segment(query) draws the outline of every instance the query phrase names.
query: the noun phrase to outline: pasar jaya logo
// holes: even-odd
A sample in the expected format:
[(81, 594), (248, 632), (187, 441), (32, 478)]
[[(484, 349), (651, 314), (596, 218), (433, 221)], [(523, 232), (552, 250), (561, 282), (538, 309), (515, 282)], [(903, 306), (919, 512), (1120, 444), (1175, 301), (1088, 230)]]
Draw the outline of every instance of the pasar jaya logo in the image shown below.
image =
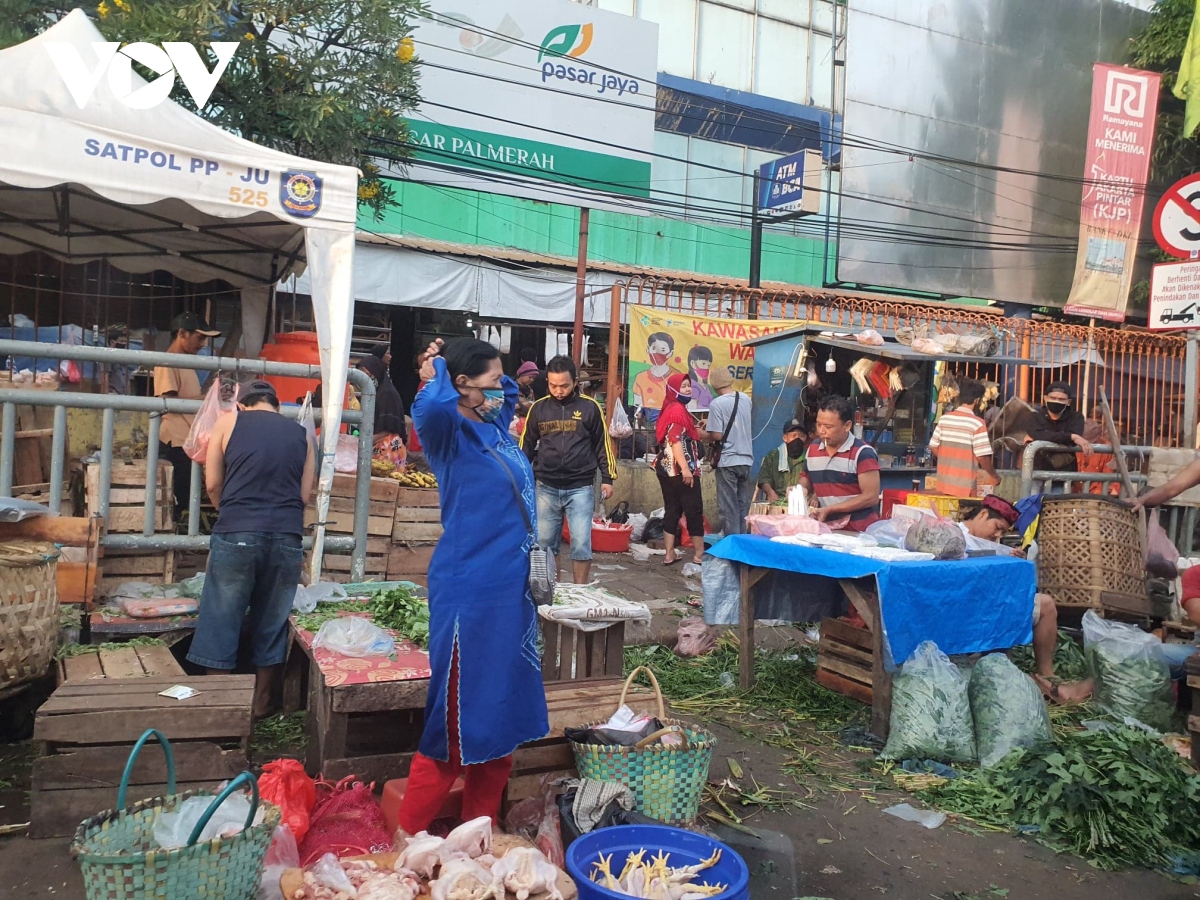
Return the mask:
[(607, 71), (601, 71), (586, 65), (571, 65), (564, 62), (553, 62), (552, 58), (577, 60), (587, 52), (592, 44), (594, 33), (593, 23), (558, 26), (547, 33), (540, 45), (538, 60), (541, 64), (542, 83), (554, 79), (594, 88), (598, 94), (613, 92), (619, 94), (640, 94), (640, 85), (636, 78), (626, 77)]

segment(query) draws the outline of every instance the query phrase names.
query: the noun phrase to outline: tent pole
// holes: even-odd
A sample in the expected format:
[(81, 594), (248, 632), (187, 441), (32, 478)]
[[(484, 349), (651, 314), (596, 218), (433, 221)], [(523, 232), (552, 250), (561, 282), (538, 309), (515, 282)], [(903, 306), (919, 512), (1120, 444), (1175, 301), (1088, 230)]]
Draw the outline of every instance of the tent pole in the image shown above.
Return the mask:
[(572, 351), (572, 358), (577, 367), (581, 364), (582, 356), (584, 313), (584, 304), (586, 281), (588, 236), (590, 211), (586, 206), (580, 209), (580, 223), (576, 277), (576, 299)]
[(611, 290), (611, 302), (610, 317), (606, 401), (610, 416), (616, 402), (620, 402), (621, 396), (620, 365), (620, 347), (621, 305), (622, 289), (620, 285), (614, 284)]
[(1090, 409), (1089, 405), (1090, 393), (1090, 383), (1091, 361), (1093, 350), (1095, 326), (1095, 317), (1089, 319), (1088, 334), (1088, 339), (1085, 354), (1083, 376), (1081, 390), (1081, 398), (1080, 411), (1086, 418), (1090, 418)]

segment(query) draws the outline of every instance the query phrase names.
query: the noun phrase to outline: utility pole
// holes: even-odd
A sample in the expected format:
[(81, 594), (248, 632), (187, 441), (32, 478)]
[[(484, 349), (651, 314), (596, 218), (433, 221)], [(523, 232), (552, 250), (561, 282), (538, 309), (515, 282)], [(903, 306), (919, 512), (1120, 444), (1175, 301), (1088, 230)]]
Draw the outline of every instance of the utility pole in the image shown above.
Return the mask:
[(760, 178), (759, 172), (756, 170), (753, 175), (752, 209), (750, 255), (749, 286), (752, 290), (760, 287), (760, 281), (762, 238), (763, 223), (759, 211), (759, 200)]
[(572, 348), (572, 358), (577, 367), (581, 364), (582, 354), (584, 318), (584, 305), (586, 282), (587, 252), (589, 225), (589, 209), (585, 207), (580, 209), (580, 224), (576, 276), (576, 301)]

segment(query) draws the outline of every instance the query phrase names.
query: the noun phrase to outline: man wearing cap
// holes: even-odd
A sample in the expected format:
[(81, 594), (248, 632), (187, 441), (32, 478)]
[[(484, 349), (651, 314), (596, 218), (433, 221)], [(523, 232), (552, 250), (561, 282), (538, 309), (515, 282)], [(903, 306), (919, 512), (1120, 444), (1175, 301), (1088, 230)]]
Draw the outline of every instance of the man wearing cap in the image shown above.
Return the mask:
[(314, 484), (314, 455), (303, 426), (279, 414), (279, 400), (271, 383), (254, 379), (238, 386), (236, 413), (222, 416), (213, 428), (205, 468), (206, 487), (219, 514), (211, 539), (198, 623), (187, 659), (214, 674), (226, 674), (236, 666), (240, 634), (249, 609), (250, 654), (256, 673), (253, 713), (256, 718), (268, 715), (274, 685), (278, 680), (287, 653), (287, 621), (301, 573), (304, 506)]
[[(1048, 697), (1060, 702), (1072, 702), (1084, 699), (1090, 694), (1093, 686), (1090, 680), (1069, 684), (1054, 684), (1054, 656), (1057, 640), (1057, 609), (1052, 595), (1037, 592), (1032, 614), (1033, 626), (1033, 646), (1036, 670), (1034, 680)], [(968, 552), (1002, 555), (1020, 555), (1020, 551), (1000, 543), (1000, 538), (1009, 531), (1019, 518), (1019, 512), (1013, 504), (995, 495), (983, 497), (981, 504), (958, 524), (966, 540)]]
[(753, 460), (753, 451), (751, 431), (751, 400), (746, 394), (733, 390), (733, 378), (727, 366), (716, 366), (709, 372), (709, 385), (715, 395), (709, 403), (705, 439), (716, 444), (719, 454), (715, 467), (718, 506), (724, 535), (745, 533), (746, 528), (745, 520), (749, 512), (755, 488), (750, 476)]
[[(1072, 406), (1075, 396), (1074, 388), (1066, 382), (1056, 381), (1048, 385), (1044, 394), (1043, 405), (1036, 410), (1034, 419), (1025, 442), (1046, 441), (1062, 445), (1076, 444), (1086, 460), (1092, 454), (1092, 445), (1083, 437), (1086, 426), (1084, 415)], [(1078, 471), (1076, 454), (1072, 453), (1042, 451), (1036, 456), (1034, 468), (1058, 471)]]
[[(183, 448), (191, 428), (194, 416), (180, 413), (163, 413), (159, 439), (159, 457), (173, 464), (173, 484), (175, 521), (179, 522), (189, 503), (192, 463)], [(173, 339), (166, 352), (190, 355), (197, 355), (210, 338), (221, 334), (209, 326), (202, 316), (192, 311), (186, 311), (175, 318), (171, 324)], [(199, 401), (203, 397), (196, 369), (159, 366), (153, 369), (155, 396)]]
[(797, 419), (790, 419), (783, 427), (783, 444), (767, 453), (759, 470), (758, 485), (763, 491), (768, 501), (775, 501), (786, 497), (788, 489), (800, 483), (800, 479), (803, 474), (808, 431)]

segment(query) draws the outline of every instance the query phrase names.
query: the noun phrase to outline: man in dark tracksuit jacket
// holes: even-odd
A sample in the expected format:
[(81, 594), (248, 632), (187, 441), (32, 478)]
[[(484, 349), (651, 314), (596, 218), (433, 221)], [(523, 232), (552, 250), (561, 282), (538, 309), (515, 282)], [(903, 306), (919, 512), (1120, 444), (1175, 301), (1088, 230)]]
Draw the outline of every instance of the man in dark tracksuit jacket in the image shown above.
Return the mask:
[(577, 389), (577, 368), (568, 356), (556, 356), (548, 362), (546, 372), (549, 395), (532, 403), (520, 444), (533, 466), (536, 479), (538, 544), (556, 556), (561, 545), (564, 514), (570, 529), (572, 573), (576, 584), (589, 582), (592, 555), (591, 544), (592, 517), (595, 507), (594, 486), (597, 469), (601, 473), (603, 499), (610, 499), (615, 475), (615, 461), (603, 411), (595, 400), (581, 395)]

